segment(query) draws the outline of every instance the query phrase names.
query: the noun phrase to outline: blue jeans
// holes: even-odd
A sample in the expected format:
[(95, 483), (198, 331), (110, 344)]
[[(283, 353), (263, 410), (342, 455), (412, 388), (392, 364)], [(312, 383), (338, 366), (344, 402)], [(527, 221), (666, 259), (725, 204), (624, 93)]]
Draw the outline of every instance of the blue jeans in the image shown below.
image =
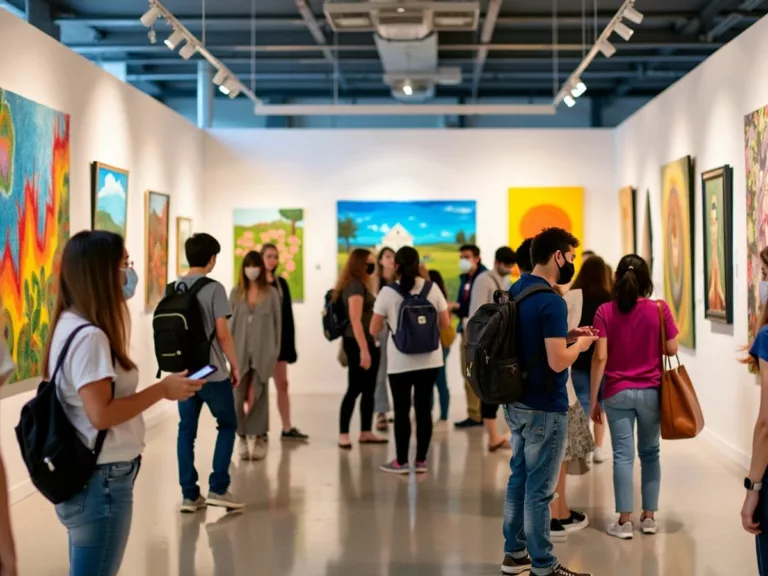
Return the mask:
[[(591, 377), (589, 372), (573, 369), (571, 371), (571, 377), (578, 400), (588, 417), (590, 417), (591, 383)], [(603, 393), (604, 379), (601, 384), (598, 396), (598, 402), (604, 412), (605, 410), (603, 398)]]
[(133, 502), (133, 487), (140, 465), (140, 457), (132, 461), (101, 465), (97, 467), (87, 486), (79, 493), (69, 500), (55, 506), (59, 521), (67, 528), (69, 542), (70, 576), (114, 576), (118, 573), (124, 554), (131, 526)]
[(511, 474), (507, 488), (504, 517), (505, 554), (520, 558), (526, 551), (531, 555), (533, 575), (549, 575), (557, 565), (550, 537), (550, 508), (565, 453), (567, 434), (567, 413), (544, 412), (531, 410), (519, 403), (504, 406), (504, 413), (511, 432), (512, 447)]
[(207, 382), (193, 397), (178, 403), (180, 419), (177, 446), (177, 453), (180, 483), (184, 499), (195, 500), (201, 495), (198, 485), (198, 474), (194, 464), (195, 458), (194, 448), (197, 432), (200, 412), (204, 403), (206, 404), (217, 422), (218, 433), (213, 458), (213, 470), (209, 479), (209, 491), (218, 494), (223, 494), (228, 490), (230, 483), (229, 467), (233, 451), (237, 426), (232, 383), (229, 379), (219, 382)]
[[(440, 420), (447, 420), (449, 416), (450, 398), (450, 393), (448, 388), (447, 377), (445, 362), (450, 351), (450, 348), (442, 348), (443, 358), (443, 366), (438, 369), (436, 384), (439, 399), (440, 411)], [(433, 393), (432, 405), (434, 408), (434, 395)]]
[(635, 456), (635, 422), (637, 422), (637, 450), (641, 463), (642, 503), (643, 510), (652, 511), (658, 510), (661, 474), (659, 455), (660, 443), (660, 413), (658, 388), (626, 389), (605, 400), (608, 423), (611, 435), (614, 457), (613, 472), (616, 512), (621, 513), (629, 513), (633, 511), (634, 494), (633, 471)]

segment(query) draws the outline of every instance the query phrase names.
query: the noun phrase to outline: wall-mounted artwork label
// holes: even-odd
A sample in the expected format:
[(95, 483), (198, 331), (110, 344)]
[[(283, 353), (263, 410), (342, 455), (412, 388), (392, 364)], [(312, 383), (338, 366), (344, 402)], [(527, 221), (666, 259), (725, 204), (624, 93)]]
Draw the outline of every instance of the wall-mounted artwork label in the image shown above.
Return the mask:
[(185, 247), (186, 240), (192, 236), (192, 220), (188, 218), (178, 217), (177, 220), (176, 234), (177, 256), (177, 276), (181, 277), (187, 274), (189, 270), (189, 264), (186, 256)]
[(747, 250), (748, 326), (750, 343), (754, 338), (761, 308), (759, 289), (761, 278), (761, 266), (760, 253), (768, 244), (768, 105), (750, 114), (745, 117), (745, 142), (746, 176)]
[(0, 295), (2, 319), (2, 334), (17, 366), (12, 382), (42, 376), (42, 363), (56, 298), (61, 254), (69, 234), (70, 117), (11, 92), (0, 89)]
[(670, 308), (679, 332), (679, 341), (682, 346), (695, 349), (694, 282), (693, 271), (693, 201), (692, 162), (689, 155), (661, 167), (662, 191), (662, 220), (664, 283), (664, 297)]
[(732, 296), (733, 277), (732, 256), (732, 169), (728, 165), (702, 173), (702, 198), (704, 238), (705, 317), (713, 321), (731, 324), (733, 307)]
[(148, 191), (146, 195), (145, 206), (146, 228), (146, 270), (145, 274), (146, 306), (148, 310), (154, 309), (163, 297), (168, 281), (168, 245), (169, 223), (169, 205), (170, 197), (164, 194)]
[(265, 244), (272, 244), (277, 248), (279, 255), (279, 264), (276, 273), (285, 279), (288, 284), (293, 302), (303, 302), (304, 298), (304, 210), (300, 208), (253, 208), (249, 209), (235, 209), (234, 214), (234, 281), (236, 286), (243, 259), (250, 250), (260, 252)]
[(637, 232), (636, 219), (636, 197), (635, 188), (629, 187), (624, 187), (619, 190), (620, 221), (621, 227), (622, 249), (622, 255), (631, 254), (636, 253), (636, 236)]
[[(405, 246), (413, 246), (418, 250), (422, 260), (428, 268), (439, 271), (444, 278), (449, 298), (454, 299), (458, 293), (460, 272), (458, 248), (464, 243), (476, 244), (476, 201), (339, 201), (337, 206), (338, 224), (338, 235), (337, 250), (339, 268), (346, 263), (348, 253), (354, 248), (365, 248), (377, 253), (385, 247), (397, 250)], [(492, 254), (485, 254), (485, 261), (492, 260)]]
[(93, 165), (92, 184), (92, 226), (94, 230), (104, 230), (116, 233), (125, 238), (127, 229), (128, 184), (129, 178), (128, 171), (104, 164), (95, 161)]
[[(508, 194), (509, 224), (508, 228), (510, 247), (516, 250), (524, 240), (538, 235), (544, 228), (555, 227), (567, 230), (580, 240), (582, 245), (576, 250), (578, 268), (584, 248), (584, 189), (580, 187), (550, 187), (548, 188), (510, 188)], [(590, 247), (595, 251), (599, 247)]]

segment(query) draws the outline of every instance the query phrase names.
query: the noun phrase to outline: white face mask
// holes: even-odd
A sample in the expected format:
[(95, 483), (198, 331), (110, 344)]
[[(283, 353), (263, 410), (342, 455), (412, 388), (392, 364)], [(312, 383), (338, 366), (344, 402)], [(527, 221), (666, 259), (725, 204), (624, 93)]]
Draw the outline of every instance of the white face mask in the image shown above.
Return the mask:
[(760, 281), (759, 287), (760, 303), (764, 306), (768, 301), (768, 281)]
[(246, 267), (244, 270), (245, 275), (249, 280), (254, 281), (258, 279), (261, 273), (261, 269), (257, 267)]
[(472, 261), (466, 258), (461, 258), (459, 262), (459, 266), (461, 273), (465, 274), (470, 272), (472, 268)]

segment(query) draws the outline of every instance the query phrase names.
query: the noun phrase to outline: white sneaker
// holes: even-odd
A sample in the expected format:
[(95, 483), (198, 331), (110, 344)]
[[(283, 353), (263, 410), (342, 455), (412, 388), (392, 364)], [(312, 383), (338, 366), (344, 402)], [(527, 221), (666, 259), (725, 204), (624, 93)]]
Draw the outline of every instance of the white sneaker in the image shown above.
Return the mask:
[(248, 461), (250, 458), (250, 454), (249, 447), (247, 441), (245, 437), (238, 437), (238, 450), (239, 458), (244, 461)]
[(184, 499), (180, 507), (180, 511), (185, 514), (194, 513), (207, 507), (206, 499), (200, 496), (195, 500)]
[(255, 461), (265, 460), (268, 452), (268, 444), (265, 437), (248, 436), (248, 442), (250, 446), (251, 459)]
[(658, 530), (658, 526), (656, 520), (651, 518), (645, 518), (642, 522), (641, 527), (642, 534), (651, 535), (657, 534)]
[(232, 494), (228, 491), (220, 495), (209, 491), (209, 493), (205, 503), (209, 506), (225, 508), (229, 511), (238, 511), (244, 508), (245, 504), (236, 500)]
[(606, 456), (604, 452), (602, 447), (596, 447), (593, 453), (593, 462), (597, 464), (602, 463), (606, 461)]
[(620, 539), (633, 539), (633, 526), (632, 522), (627, 522), (622, 525), (617, 521), (609, 526), (608, 530), (608, 534), (612, 536), (616, 537)]

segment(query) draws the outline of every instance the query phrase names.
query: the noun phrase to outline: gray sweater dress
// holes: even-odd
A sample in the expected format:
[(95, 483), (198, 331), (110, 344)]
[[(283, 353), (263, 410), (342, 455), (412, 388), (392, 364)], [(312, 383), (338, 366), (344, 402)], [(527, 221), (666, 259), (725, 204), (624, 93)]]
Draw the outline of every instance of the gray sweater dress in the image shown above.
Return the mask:
[[(244, 385), (238, 386), (235, 390), (235, 400), (238, 419), (238, 435), (261, 436), (267, 433), (268, 427), (269, 402), (268, 397), (268, 383), (279, 355), (281, 338), (281, 307), (280, 298), (276, 289), (270, 286), (266, 297), (261, 298), (252, 310), (246, 298), (240, 298), (237, 289), (232, 290), (229, 301), (232, 312), (229, 324), (233, 336), (236, 355)], [(253, 405), (246, 416), (244, 410), (244, 404), (248, 396), (249, 385), (254, 387)]]

